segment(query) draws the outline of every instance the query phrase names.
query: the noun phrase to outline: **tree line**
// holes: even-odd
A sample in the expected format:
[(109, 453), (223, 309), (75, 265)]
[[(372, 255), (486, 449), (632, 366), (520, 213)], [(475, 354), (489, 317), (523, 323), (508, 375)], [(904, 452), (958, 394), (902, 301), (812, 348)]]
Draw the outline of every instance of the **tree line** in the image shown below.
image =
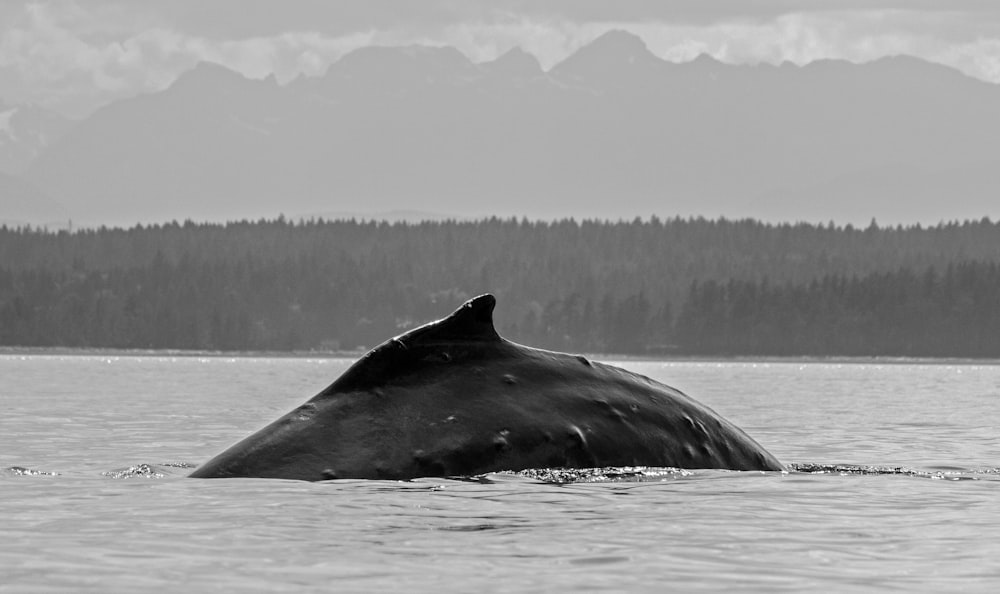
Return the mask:
[(231, 350), (347, 350), (371, 346), (426, 321), (442, 317), (473, 295), (491, 291), (499, 297), (495, 318), (501, 334), (519, 342), (561, 350), (610, 353), (714, 355), (797, 355), (1000, 356), (1000, 223), (983, 220), (924, 227), (769, 225), (754, 220), (655, 219), (612, 222), (567, 220), (551, 222), (504, 219), (426, 222), (417, 224), (358, 221), (246, 221), (223, 224), (174, 223), (130, 228), (50, 232), (27, 228), (0, 228), (0, 345)]

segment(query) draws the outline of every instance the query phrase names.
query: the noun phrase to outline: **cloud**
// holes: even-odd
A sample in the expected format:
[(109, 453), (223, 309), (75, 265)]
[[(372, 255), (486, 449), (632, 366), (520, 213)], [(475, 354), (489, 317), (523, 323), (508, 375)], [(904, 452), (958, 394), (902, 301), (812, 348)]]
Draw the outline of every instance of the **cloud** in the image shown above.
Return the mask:
[(996, 83), (1000, 83), (1000, 39), (981, 39), (967, 43), (951, 45), (940, 49), (930, 59), (940, 63), (950, 65), (972, 76)]
[(110, 100), (164, 88), (199, 61), (216, 62), (257, 79), (273, 73), (283, 82), (299, 75), (317, 76), (345, 53), (365, 45), (453, 45), (475, 61), (491, 60), (516, 45), (535, 55), (547, 69), (609, 29), (626, 29), (640, 35), (655, 54), (672, 61), (687, 61), (704, 52), (727, 63), (803, 63), (826, 58), (864, 62), (888, 55), (909, 54), (952, 66), (980, 79), (1000, 83), (1000, 3), (979, 1), (883, 0), (878, 3), (856, 0), (722, 0), (717, 2), (629, 0), (614, 3), (592, 0), (528, 0), (395, 2), (390, 0), (302, 0), (280, 4), (258, 0), (173, 1), (133, 0), (41, 0), (18, 5), (0, 3), (0, 83), (8, 99), (36, 101), (79, 116)]
[(878, 11), (905, 11), (938, 14), (951, 12), (974, 15), (977, 20), (1000, 19), (1000, 5), (994, 0), (614, 0), (419, 0), (282, 0), (279, 9), (272, 0), (113, 0), (87, 0), (87, 5), (153, 13), (172, 25), (193, 35), (216, 39), (268, 36), (276, 30), (310, 30), (334, 37), (365, 30), (390, 30), (404, 27), (438, 29), (469, 22), (494, 23), (515, 15), (535, 21), (562, 21), (579, 23), (659, 21), (681, 25), (707, 25), (736, 20), (769, 20), (792, 13)]
[(188, 34), (174, 29), (155, 17), (130, 14), (115, 6), (105, 6), (97, 13), (82, 10), (76, 2), (46, 3), (25, 4), (20, 12), (10, 13), (0, 34), (0, 78), (6, 92), (18, 101), (31, 101), (80, 115), (109, 100), (162, 89), (199, 61), (216, 62), (252, 77), (262, 78), (273, 73), (286, 80), (299, 74), (320, 75), (331, 62), (353, 49), (376, 42), (380, 36), (370, 32), (358, 32), (333, 38), (310, 32), (280, 32), (270, 36), (228, 40), (218, 40)]

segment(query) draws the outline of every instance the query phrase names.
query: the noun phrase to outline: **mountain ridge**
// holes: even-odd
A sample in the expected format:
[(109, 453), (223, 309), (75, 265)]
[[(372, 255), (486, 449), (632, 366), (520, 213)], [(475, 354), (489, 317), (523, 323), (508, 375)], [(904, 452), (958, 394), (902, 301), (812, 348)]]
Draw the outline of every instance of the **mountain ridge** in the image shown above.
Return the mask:
[[(497, 216), (626, 218), (655, 215), (750, 216), (767, 220), (823, 220), (834, 214), (841, 222), (923, 222), (1000, 215), (988, 195), (1000, 193), (1000, 184), (989, 171), (1000, 166), (1000, 88), (917, 58), (889, 58), (865, 64), (829, 61), (797, 66), (732, 66), (707, 57), (677, 65), (654, 56), (638, 36), (621, 32), (607, 34), (545, 72), (526, 51), (475, 64), (452, 47), (364, 48), (348, 54), (319, 77), (297, 79), (282, 86), (271, 80), (253, 80), (220, 66), (202, 66), (164, 90), (106, 106), (65, 135), (27, 167), (26, 179), (67, 206), (76, 220), (120, 224), (190, 218), (216, 220), (309, 213), (418, 210), (460, 217)], [(948, 187), (975, 189), (968, 197), (939, 195)], [(857, 188), (868, 177), (879, 195), (868, 196)], [(938, 180), (931, 184), (901, 183), (921, 176)]]

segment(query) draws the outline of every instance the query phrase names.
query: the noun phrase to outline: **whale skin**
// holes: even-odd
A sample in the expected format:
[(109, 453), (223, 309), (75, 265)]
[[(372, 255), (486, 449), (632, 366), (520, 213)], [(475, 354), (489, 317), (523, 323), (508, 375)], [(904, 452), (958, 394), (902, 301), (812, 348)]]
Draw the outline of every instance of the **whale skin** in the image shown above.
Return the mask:
[(704, 405), (673, 388), (643, 376), (579, 356), (526, 347), (499, 337), (493, 325), (494, 296), (487, 294), (469, 300), (448, 317), (411, 330), (372, 349), (315, 397), (198, 467), (190, 476), (200, 478), (249, 477), (315, 480), (350, 478), (405, 480), (420, 477), (461, 476), (536, 468), (586, 468), (624, 466), (649, 466), (693, 469), (784, 470), (781, 463), (746, 433)]

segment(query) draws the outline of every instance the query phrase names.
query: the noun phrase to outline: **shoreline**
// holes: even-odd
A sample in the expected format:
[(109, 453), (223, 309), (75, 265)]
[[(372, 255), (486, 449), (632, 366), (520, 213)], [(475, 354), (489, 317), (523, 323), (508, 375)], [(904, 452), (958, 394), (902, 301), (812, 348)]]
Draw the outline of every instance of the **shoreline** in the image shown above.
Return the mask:
[[(904, 365), (911, 364), (942, 365), (954, 364), (965, 365), (1000, 365), (1000, 358), (942, 357), (860, 356), (814, 356), (808, 355), (794, 356), (708, 355), (700, 356), (678, 355), (649, 355), (602, 353), (579, 353), (590, 359), (600, 361), (678, 363), (778, 363), (856, 364)], [(359, 350), (259, 351), (233, 351), (166, 349), (126, 349), (95, 347), (36, 347), (0, 346), (0, 356), (103, 356), (136, 357), (231, 358), (258, 358), (347, 359), (356, 360), (368, 352)]]

